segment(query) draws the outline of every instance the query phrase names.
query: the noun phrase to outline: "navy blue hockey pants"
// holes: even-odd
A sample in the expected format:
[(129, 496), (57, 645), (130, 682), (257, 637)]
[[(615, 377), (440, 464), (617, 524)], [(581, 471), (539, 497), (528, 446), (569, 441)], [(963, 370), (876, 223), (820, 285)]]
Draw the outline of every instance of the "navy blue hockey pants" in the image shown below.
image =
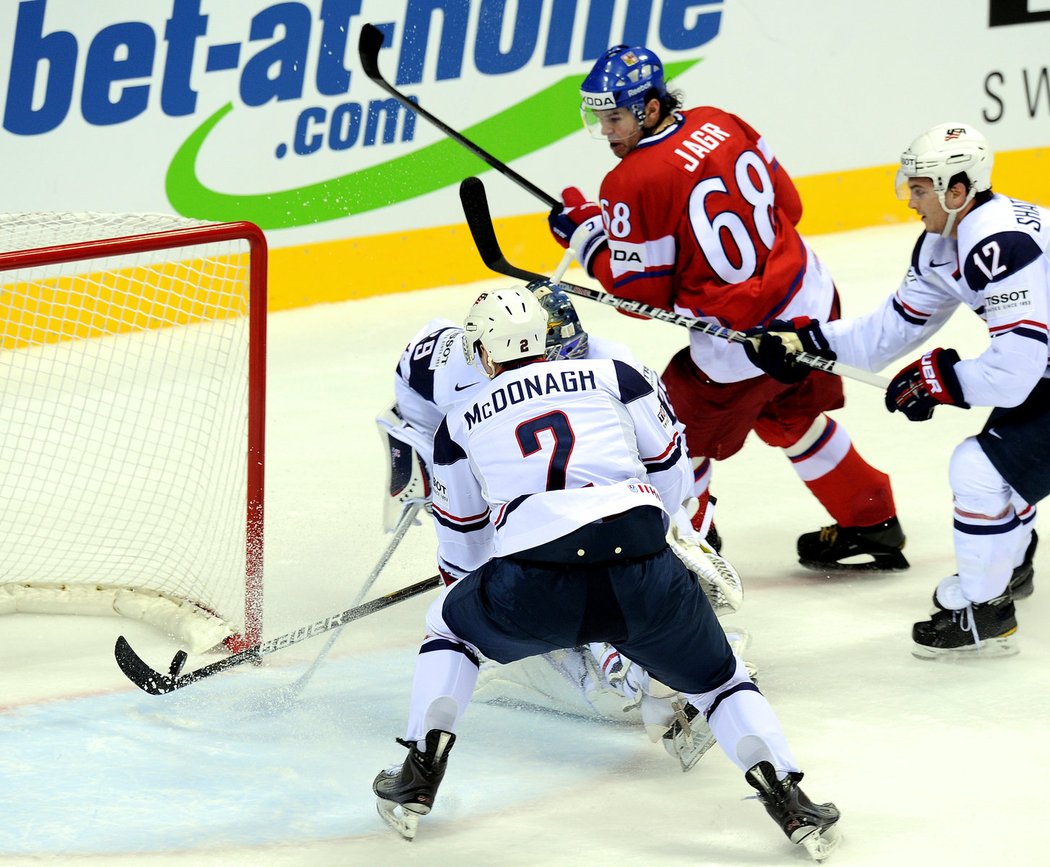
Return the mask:
[(651, 556), (609, 563), (563, 565), (520, 561), (510, 558), (495, 558), (459, 581), (446, 596), (441, 615), (454, 633), (497, 662), (505, 663), (557, 649), (574, 647), (590, 642), (607, 642), (667, 686), (684, 693), (706, 693), (726, 682), (735, 672), (736, 660), (702, 588), (668, 547)]
[(1030, 504), (1036, 504), (1050, 493), (1050, 380), (1042, 379), (1022, 403), (1013, 408), (997, 408), (992, 411), (982, 431), (977, 438), (979, 444), (993, 465), (1007, 483)]

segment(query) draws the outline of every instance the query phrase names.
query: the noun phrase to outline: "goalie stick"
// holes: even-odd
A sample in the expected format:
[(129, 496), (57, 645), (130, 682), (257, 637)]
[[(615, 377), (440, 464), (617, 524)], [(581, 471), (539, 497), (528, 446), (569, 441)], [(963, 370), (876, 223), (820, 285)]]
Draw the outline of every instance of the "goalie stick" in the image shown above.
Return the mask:
[[(460, 197), (467, 223), (482, 260), (493, 271), (527, 282), (548, 279), (544, 275), (517, 267), (507, 261), (501, 249), (493, 226), (483, 182), (478, 177), (470, 177), (461, 182)], [(750, 339), (741, 332), (633, 300), (620, 298), (612, 294), (561, 280), (559, 284), (567, 293), (599, 302), (622, 311), (688, 328), (688, 329), (737, 343), (745, 343)], [(810, 367), (875, 386), (885, 390), (889, 384), (888, 380), (867, 371), (807, 353), (797, 353), (796, 360)]]
[(363, 617), (438, 587), (443, 583), (439, 575), (434, 576), (360, 605), (355, 606), (251, 647), (183, 675), (182, 670), (187, 658), (186, 652), (180, 650), (173, 659), (166, 674), (156, 670), (142, 660), (122, 635), (118, 637), (115, 647), (115, 657), (118, 665), (131, 682), (146, 692), (155, 695), (164, 695), (241, 664), (252, 661)]
[(416, 113), (435, 126), (447, 136), (457, 142), (498, 172), (550, 207), (562, 207), (562, 202), (544, 191), (476, 144), (461, 133), (446, 124), (392, 85), (383, 76), (378, 67), (378, 53), (384, 42), (383, 31), (367, 22), (362, 28), (359, 36), (358, 51), (362, 68), (368, 78), (388, 93), (407, 109)]
[[(352, 604), (355, 606), (361, 603), (409, 529), (413, 525), (416, 516), (423, 504), (415, 501), (406, 508), (395, 528), (393, 537), (355, 597)], [(289, 701), (303, 690), (338, 639), (342, 631), (342, 625), (331, 635), (308, 668), (293, 682), (282, 689), (280, 697), (275, 701)]]

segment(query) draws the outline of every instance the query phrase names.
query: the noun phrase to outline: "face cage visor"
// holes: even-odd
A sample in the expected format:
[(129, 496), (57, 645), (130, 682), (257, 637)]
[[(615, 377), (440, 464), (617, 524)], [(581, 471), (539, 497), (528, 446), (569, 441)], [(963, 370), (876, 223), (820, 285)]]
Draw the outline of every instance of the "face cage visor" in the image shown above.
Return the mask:
[(615, 106), (612, 94), (595, 95), (585, 94), (580, 109), (582, 123), (585, 130), (591, 138), (612, 143), (629, 140), (641, 131), (641, 122), (644, 115), (644, 102), (639, 101), (625, 106)]

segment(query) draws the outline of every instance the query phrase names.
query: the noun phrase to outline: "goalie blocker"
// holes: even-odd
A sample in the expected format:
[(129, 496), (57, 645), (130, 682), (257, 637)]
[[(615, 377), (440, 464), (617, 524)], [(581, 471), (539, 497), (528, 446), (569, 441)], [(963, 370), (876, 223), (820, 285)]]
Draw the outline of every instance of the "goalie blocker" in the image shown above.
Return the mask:
[(420, 434), (408, 425), (398, 411), (395, 403), (375, 420), (388, 457), (386, 468), (386, 482), (383, 512), (384, 526), (387, 532), (392, 532), (411, 503), (419, 503), (429, 506), (431, 495), (430, 477), (423, 458), (412, 441), (421, 439)]

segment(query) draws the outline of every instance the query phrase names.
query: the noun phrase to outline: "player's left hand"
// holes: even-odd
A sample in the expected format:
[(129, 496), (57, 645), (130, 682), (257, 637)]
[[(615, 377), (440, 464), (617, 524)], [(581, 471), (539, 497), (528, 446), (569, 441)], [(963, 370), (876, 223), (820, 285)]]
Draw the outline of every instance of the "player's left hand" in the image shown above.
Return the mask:
[(552, 235), (563, 248), (571, 248), (576, 251), (578, 262), (593, 276), (591, 262), (594, 256), (603, 245), (607, 245), (607, 238), (600, 207), (597, 203), (587, 201), (582, 192), (578, 188), (569, 187), (562, 191), (562, 205), (556, 205), (549, 214), (548, 221)]
[(968, 409), (970, 405), (965, 400), (954, 366), (960, 359), (956, 350), (936, 348), (927, 353), (901, 370), (891, 381), (885, 396), (886, 407), (891, 412), (901, 411), (910, 421), (925, 421), (932, 417), (934, 409), (939, 405), (946, 404)]

